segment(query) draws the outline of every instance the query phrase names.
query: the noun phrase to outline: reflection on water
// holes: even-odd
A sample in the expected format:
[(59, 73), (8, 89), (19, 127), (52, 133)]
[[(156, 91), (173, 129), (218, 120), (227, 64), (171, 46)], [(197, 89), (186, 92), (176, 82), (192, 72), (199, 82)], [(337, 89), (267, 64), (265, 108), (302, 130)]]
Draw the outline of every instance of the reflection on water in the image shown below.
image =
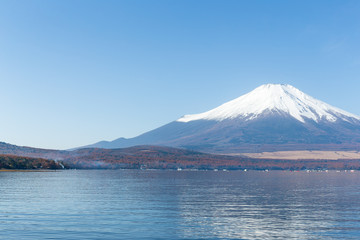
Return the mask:
[(360, 173), (328, 172), (313, 173), (299, 172), (212, 172), (201, 171), (195, 172), (122, 170), (35, 172), (0, 172), (0, 239), (210, 239), (265, 239), (269, 238), (286, 239), (360, 239)]

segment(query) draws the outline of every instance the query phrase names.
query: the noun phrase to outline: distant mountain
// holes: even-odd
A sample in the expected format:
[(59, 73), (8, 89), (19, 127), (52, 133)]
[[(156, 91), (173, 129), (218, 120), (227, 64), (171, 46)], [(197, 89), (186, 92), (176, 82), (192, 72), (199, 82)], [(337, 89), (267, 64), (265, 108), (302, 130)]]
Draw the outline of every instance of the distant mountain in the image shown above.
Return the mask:
[(288, 150), (360, 150), (360, 117), (330, 105), (314, 98), (289, 85), (277, 84), (267, 84), (259, 87), (249, 93), (204, 113), (190, 115), (186, 115), (175, 121), (151, 131), (130, 139), (120, 138), (110, 142), (104, 141), (86, 147), (111, 148), (118, 148), (139, 145), (156, 145), (177, 147), (212, 153), (254, 152)]
[(60, 160), (68, 156), (72, 152), (68, 151), (56, 150), (44, 149), (28, 147), (13, 145), (8, 143), (2, 142), (0, 142), (0, 154), (5, 155), (23, 156), (35, 158), (43, 158), (47, 159)]

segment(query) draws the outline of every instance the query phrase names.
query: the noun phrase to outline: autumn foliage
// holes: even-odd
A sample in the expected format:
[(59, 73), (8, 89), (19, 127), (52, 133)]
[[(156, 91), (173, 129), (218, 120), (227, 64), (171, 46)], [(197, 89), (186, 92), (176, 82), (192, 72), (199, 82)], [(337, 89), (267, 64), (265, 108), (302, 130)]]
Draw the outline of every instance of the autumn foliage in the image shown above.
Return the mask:
[(0, 155), (0, 169), (60, 169), (64, 167), (58, 162), (53, 161), (55, 160), (50, 160), (39, 158), (22, 157), (18, 156), (6, 155)]
[(245, 169), (255, 169), (260, 170), (264, 169), (275, 170), (294, 170), (317, 169), (360, 169), (360, 160), (285, 160), (263, 159), (257, 159), (245, 157), (236, 157), (232, 156), (208, 154), (182, 149), (153, 146), (139, 146), (135, 147), (120, 149), (98, 149), (94, 148), (77, 150), (76, 154), (64, 160), (70, 167), (77, 168), (92, 168), (115, 169), (120, 168), (143, 169), (175, 169), (179, 168), (186, 169), (226, 169), (230, 170)]

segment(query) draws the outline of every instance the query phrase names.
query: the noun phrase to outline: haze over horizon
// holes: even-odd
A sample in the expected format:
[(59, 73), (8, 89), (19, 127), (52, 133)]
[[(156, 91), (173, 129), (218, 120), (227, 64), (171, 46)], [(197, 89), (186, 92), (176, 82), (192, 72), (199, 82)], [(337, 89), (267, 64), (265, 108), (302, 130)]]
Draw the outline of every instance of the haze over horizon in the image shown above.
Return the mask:
[(113, 140), (120, 137), (133, 137), (189, 114), (204, 112), (242, 95), (265, 83), (282, 83), (289, 84), (318, 99), (356, 115), (360, 115), (360, 80), (360, 31), (360, 1), (154, 1), (45, 1), (5, 0), (0, 2), (0, 63), (1, 95), (0, 141), (23, 146), (57, 149), (67, 149), (106, 140)]

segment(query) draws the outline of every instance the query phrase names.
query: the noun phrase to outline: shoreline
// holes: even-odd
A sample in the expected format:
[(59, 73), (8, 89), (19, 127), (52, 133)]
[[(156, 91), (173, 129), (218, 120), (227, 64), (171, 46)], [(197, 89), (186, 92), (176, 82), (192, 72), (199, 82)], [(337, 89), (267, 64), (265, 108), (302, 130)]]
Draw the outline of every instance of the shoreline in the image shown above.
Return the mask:
[(61, 169), (43, 169), (45, 170), (39, 169), (0, 169), (0, 172), (55, 172)]

